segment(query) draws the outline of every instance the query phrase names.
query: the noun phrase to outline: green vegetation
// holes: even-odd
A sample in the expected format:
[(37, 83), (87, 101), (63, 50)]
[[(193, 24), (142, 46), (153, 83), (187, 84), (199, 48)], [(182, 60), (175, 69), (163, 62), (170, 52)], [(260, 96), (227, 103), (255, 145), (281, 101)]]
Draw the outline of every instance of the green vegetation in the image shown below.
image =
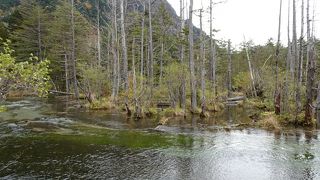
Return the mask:
[(13, 51), (9, 48), (10, 41), (3, 44), (4, 50), (5, 51), (0, 53), (0, 93), (3, 98), (7, 96), (11, 92), (17, 90), (22, 90), (27, 92), (33, 94), (43, 97), (47, 95), (51, 87), (50, 83), (49, 70), (49, 61), (47, 60), (39, 61), (37, 57), (31, 56), (28, 61), (17, 63), (15, 59), (12, 55)]
[[(159, 115), (167, 117), (178, 116), (185, 116), (190, 112), (207, 118), (212, 113), (223, 110), (228, 98), (245, 95), (249, 100), (236, 103), (245, 108), (253, 108), (261, 119), (261, 113), (275, 111), (277, 118), (281, 120), (280, 124), (313, 125), (312, 104), (315, 100), (315, 92), (311, 90), (320, 75), (312, 65), (319, 61), (316, 54), (320, 44), (318, 40), (310, 36), (298, 42), (294, 38), (287, 47), (272, 39), (263, 45), (256, 45), (251, 41), (242, 43), (239, 49), (232, 49), (232, 44), (224, 40), (211, 39), (198, 29), (192, 27), (194, 43), (191, 44), (189, 21), (181, 21), (169, 7), (166, 1), (149, 4), (149, 1), (129, 2), (133, 8), (126, 7), (122, 1), (79, 0), (75, 1), (59, 0), (23, 0), (19, 1), (5, 1), (1, 3), (0, 35), (4, 40), (11, 39), (13, 51), (6, 42), (2, 47), (0, 78), (2, 96), (25, 93), (45, 96), (49, 90), (62, 94), (73, 95), (77, 101), (83, 96), (87, 101), (87, 107), (94, 110), (119, 109), (124, 108), (129, 116), (142, 117)], [(170, 105), (170, 108), (159, 112), (158, 104)], [(268, 120), (266, 124), (275, 123)], [(293, 45), (301, 49), (293, 49)]]

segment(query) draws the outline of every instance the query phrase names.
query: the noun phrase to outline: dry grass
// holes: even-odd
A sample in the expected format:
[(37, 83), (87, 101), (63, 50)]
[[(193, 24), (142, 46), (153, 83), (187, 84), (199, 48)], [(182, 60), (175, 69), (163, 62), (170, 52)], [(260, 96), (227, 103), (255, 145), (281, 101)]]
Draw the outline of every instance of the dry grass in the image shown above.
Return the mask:
[(269, 115), (267, 116), (261, 120), (260, 120), (258, 124), (259, 124), (259, 126), (265, 129), (270, 130), (274, 130), (278, 131), (281, 130), (281, 127), (278, 121), (274, 115)]

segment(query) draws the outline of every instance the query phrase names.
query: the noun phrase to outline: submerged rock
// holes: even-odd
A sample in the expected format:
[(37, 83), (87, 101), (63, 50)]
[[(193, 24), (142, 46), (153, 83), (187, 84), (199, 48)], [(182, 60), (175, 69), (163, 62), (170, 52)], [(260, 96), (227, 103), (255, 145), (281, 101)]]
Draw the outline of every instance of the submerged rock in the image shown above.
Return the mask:
[(30, 129), (32, 129), (38, 132), (41, 132), (47, 130), (53, 130), (68, 127), (73, 123), (73, 121), (69, 119), (65, 118), (41, 118), (40, 120), (32, 121), (28, 121), (25, 126)]

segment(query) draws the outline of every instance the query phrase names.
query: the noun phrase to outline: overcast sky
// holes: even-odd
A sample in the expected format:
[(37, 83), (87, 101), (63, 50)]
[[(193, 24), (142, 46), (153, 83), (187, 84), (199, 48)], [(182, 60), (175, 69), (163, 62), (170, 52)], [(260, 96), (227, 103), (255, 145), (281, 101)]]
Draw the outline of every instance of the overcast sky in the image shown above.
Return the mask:
[[(216, 35), (216, 39), (231, 39), (234, 45), (236, 46), (244, 40), (244, 34), (247, 40), (253, 40), (255, 44), (265, 44), (269, 38), (277, 39), (278, 24), (278, 20), (280, 0), (227, 0), (225, 3), (214, 6), (214, 28), (220, 30)], [(281, 39), (284, 44), (287, 40), (287, 26), (288, 0), (283, 0), (283, 12), (282, 16)], [(315, 33), (317, 37), (319, 37), (320, 31), (319, 21), (320, 15), (320, 4), (319, 0), (310, 0), (311, 8), (315, 5)], [(210, 0), (194, 0), (194, 9), (199, 9), (203, 6), (204, 10), (208, 8)], [(170, 4), (174, 7), (178, 15), (180, 14), (180, 0), (168, 0)], [(297, 9), (298, 13), (297, 17), (298, 25), (300, 25), (301, 0), (297, 0)], [(194, 15), (194, 24), (199, 27), (199, 18)], [(207, 23), (204, 28), (206, 32), (209, 32), (209, 24)], [(209, 14), (207, 14), (204, 21), (205, 22), (209, 22)], [(300, 28), (298, 27), (298, 34), (300, 37)], [(212, 0), (218, 2), (222, 0)], [(306, 0), (305, 1), (305, 8), (306, 6)], [(313, 14), (313, 9), (311, 15)]]

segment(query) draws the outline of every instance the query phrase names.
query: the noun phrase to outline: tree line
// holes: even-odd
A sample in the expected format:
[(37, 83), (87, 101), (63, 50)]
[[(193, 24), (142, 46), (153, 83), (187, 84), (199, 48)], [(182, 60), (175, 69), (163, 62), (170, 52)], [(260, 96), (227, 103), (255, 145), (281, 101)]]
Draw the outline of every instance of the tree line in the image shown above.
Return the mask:
[[(314, 20), (310, 11), (310, 0), (301, 0), (301, 25), (300, 38), (297, 34), (297, 2), (293, 0), (288, 0), (288, 20), (287, 25), (288, 43), (285, 47), (280, 41), (283, 2), (280, 0), (279, 27), (278, 40), (269, 39), (265, 45), (254, 45), (252, 41), (244, 41), (239, 49), (233, 48), (230, 40), (223, 40), (215, 39), (214, 19), (213, 14), (215, 6), (222, 3), (211, 0), (208, 8), (194, 9), (192, 0), (180, 0), (180, 15), (176, 17), (169, 11), (167, 1), (157, 0), (141, 0), (137, 1), (123, 0), (92, 0), (88, 1), (60, 0), (56, 1), (44, 0), (21, 0), (20, 5), (5, 12), (1, 19), (0, 32), (2, 39), (10, 39), (13, 50), (12, 54), (18, 62), (28, 61), (31, 54), (37, 57), (40, 61), (49, 60), (51, 91), (74, 95), (75, 99), (85, 97), (92, 105), (100, 101), (109, 101), (116, 104), (125, 106), (128, 112), (134, 111), (135, 117), (142, 117), (143, 110), (156, 106), (157, 102), (167, 101), (175, 108), (179, 108), (185, 113), (189, 111), (205, 117), (207, 111), (215, 111), (217, 103), (240, 94), (257, 99), (263, 103), (268, 111), (274, 111), (279, 115), (286, 115), (294, 110), (295, 114), (293, 118), (298, 119), (304, 110), (304, 119), (303, 123), (308, 125), (312, 122), (317, 90), (316, 84), (319, 76), (317, 70), (317, 57), (318, 41), (315, 37), (313, 25)], [(205, 16), (209, 16), (210, 29), (208, 36), (203, 30), (203, 25), (206, 20)], [(199, 29), (193, 26), (193, 20), (199, 17), (200, 23)]]

